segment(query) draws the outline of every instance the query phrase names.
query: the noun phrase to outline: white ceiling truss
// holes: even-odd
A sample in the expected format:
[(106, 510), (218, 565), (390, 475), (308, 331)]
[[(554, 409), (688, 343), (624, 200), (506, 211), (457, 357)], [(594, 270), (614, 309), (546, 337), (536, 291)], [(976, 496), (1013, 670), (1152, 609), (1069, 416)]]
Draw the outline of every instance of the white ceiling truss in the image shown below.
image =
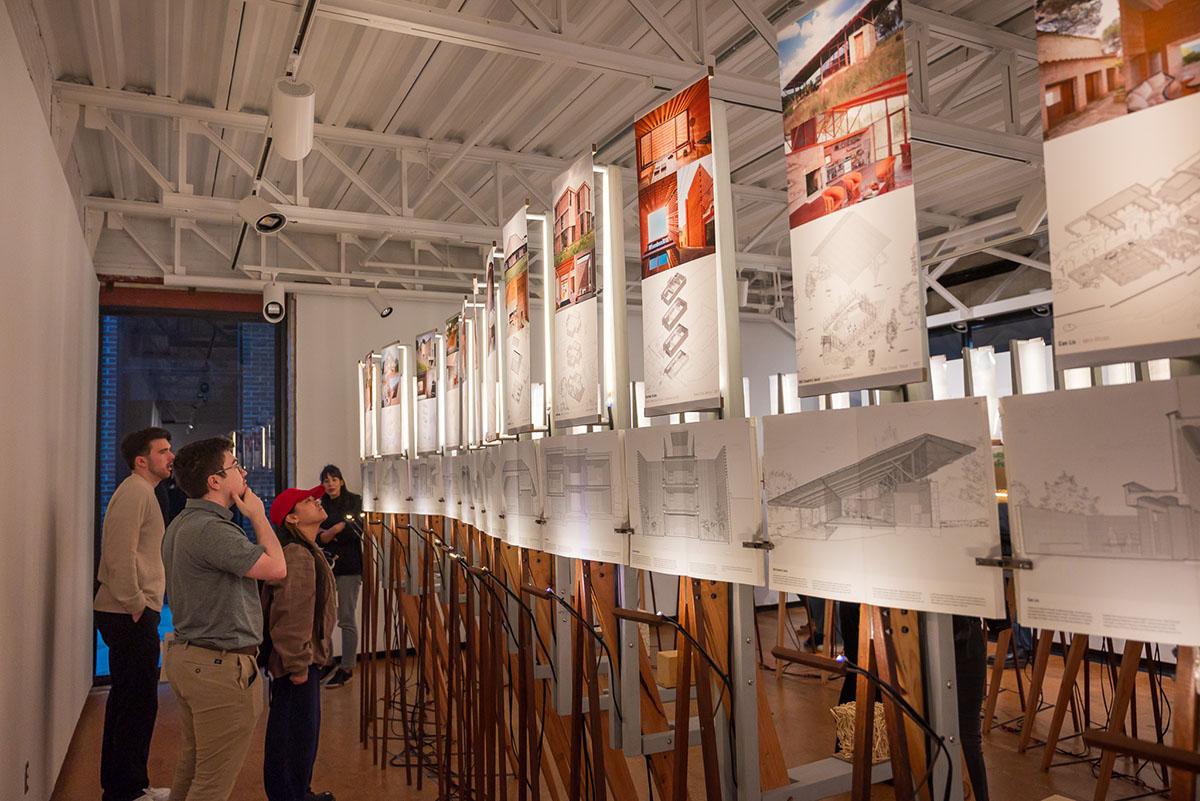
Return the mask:
[[(54, 100), (66, 119), (79, 118), (58, 140), (60, 156), (79, 161), (87, 231), (101, 275), (190, 286), (255, 287), (272, 274), (297, 286), (350, 293), (377, 286), (415, 297), (458, 296), (469, 291), (502, 224), (526, 200), (535, 212), (547, 208), (551, 181), (579, 154), (596, 146), (597, 162), (629, 167), (633, 158), (632, 119), (637, 112), (713, 68), (713, 94), (728, 101), (739, 274), (752, 282), (747, 311), (788, 319), (791, 285), (775, 30), (812, 5), (788, 0), (441, 0), (321, 0), (297, 75), (317, 87), (317, 122), (313, 152), (301, 163), (269, 159), (258, 193), (285, 209), (290, 221), (284, 236), (262, 241), (249, 237), (236, 270), (230, 270), (240, 199), (250, 192), (268, 122), (270, 83), (285, 71), (299, 16), (300, 0), (159, 0), (148, 15), (136, 0), (5, 0), (33, 8), (51, 64)], [(1038, 85), (1032, 4), (1026, 0), (921, 0), (905, 2), (922, 271), (931, 296), (930, 312), (966, 318), (1048, 302)], [(637, 301), (637, 219), (632, 171), (625, 169), (625, 218), (630, 299)], [(1001, 259), (1015, 268), (969, 293), (945, 280), (959, 271)]]

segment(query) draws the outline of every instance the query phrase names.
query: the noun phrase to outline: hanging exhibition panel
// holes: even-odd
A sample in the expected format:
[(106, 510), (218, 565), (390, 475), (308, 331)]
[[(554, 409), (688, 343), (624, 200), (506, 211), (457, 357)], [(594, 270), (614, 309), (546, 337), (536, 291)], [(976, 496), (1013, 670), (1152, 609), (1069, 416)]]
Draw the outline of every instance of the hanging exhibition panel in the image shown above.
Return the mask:
[(441, 515), (445, 512), (442, 467), (442, 457), (435, 454), (429, 454), (410, 461), (412, 506), (412, 513), (424, 515)]
[(531, 321), (529, 311), (529, 272), (528, 231), (526, 213), (523, 207), (502, 228), (502, 242), (504, 257), (503, 287), (504, 307), (503, 340), (504, 351), (501, 357), (504, 371), (503, 386), (503, 432), (510, 435), (532, 430), (531, 379)]
[(600, 415), (600, 374), (599, 299), (597, 293), (597, 237), (594, 192), (595, 179), (592, 156), (588, 153), (575, 161), (567, 171), (558, 176), (553, 185), (554, 208), (553, 243), (555, 272), (554, 279), (554, 371), (553, 416), (557, 425), (565, 426), (596, 422)]
[(593, 433), (552, 437), (539, 441), (542, 453), (542, 485), (544, 489), (545, 551), (560, 556), (619, 564), (626, 564), (628, 555), (628, 536), (623, 530), (627, 528), (628, 503), (626, 489), (624, 453), (620, 431), (604, 431)]
[(1182, 379), (1009, 397), (1001, 399), (1014, 555), (1032, 560), (1032, 570), (1016, 570), (1018, 618), (1024, 625), (1093, 635), (1200, 646), (1200, 377)]
[(713, 143), (708, 78), (688, 87), (634, 122), (637, 161), (645, 389), (646, 414), (653, 415), (719, 407), (716, 224)]
[(442, 489), (443, 507), (441, 514), (449, 519), (461, 520), (461, 501), (459, 465), (460, 455), (446, 453), (441, 459), (442, 479)]
[(482, 435), (485, 441), (491, 442), (497, 439), (499, 431), (499, 404), (498, 392), (499, 380), (498, 375), (499, 355), (497, 350), (498, 290), (496, 275), (496, 259), (490, 254), (486, 266), (486, 277), (483, 322), (484, 330), (481, 337), (483, 356), (483, 371), (480, 391), (481, 395)]
[(1200, 352), (1200, 161), (1200, 15), (1194, 0), (1154, 4), (1112, 0), (1088, 4), (1092, 13), (1082, 15), (1073, 5), (1038, 0), (1037, 29), (1052, 288), (1054, 297), (1054, 349), (1058, 369), (1172, 356), (1190, 356)]
[(487, 534), (492, 537), (506, 540), (506, 519), (504, 513), (503, 480), (503, 455), (500, 447), (489, 447), (476, 452), (479, 462), (479, 494), (476, 501), (481, 507), (479, 513), (481, 520), (479, 527)]
[(357, 372), (359, 385), (360, 413), (360, 457), (367, 458), (375, 455), (375, 406), (377, 394), (375, 367), (375, 356), (373, 352), (357, 363)]
[(543, 493), (539, 463), (539, 449), (533, 440), (505, 441), (499, 448), (500, 457), (498, 477), (503, 507), (505, 533), (504, 540), (511, 545), (538, 550), (543, 550), (542, 515)]
[(361, 462), (361, 479), (363, 506), (363, 512), (377, 512), (376, 505), (376, 472), (377, 459), (366, 459)]
[[(374, 474), (376, 498), (372, 511), (384, 513), (404, 514), (411, 511), (410, 492), (409, 460), (394, 456), (385, 456), (376, 461)], [(326, 521), (331, 524), (339, 521)]]
[(463, 421), (463, 391), (465, 349), (463, 345), (463, 316), (461, 312), (452, 316), (446, 321), (444, 330), (445, 354), (445, 397), (442, 411), (445, 416), (444, 435), (444, 447), (457, 449), (463, 445), (462, 429)]
[(439, 384), (439, 334), (435, 329), (417, 336), (415, 343), (416, 402), (416, 429), (417, 449), (418, 453), (431, 453), (437, 451), (440, 446), (438, 396)]
[(625, 432), (625, 452), (631, 528), (629, 565), (638, 568), (704, 579), (761, 585), (765, 579), (762, 551), (743, 547), (743, 543), (754, 540), (761, 529), (761, 500), (755, 419), (727, 420), (633, 429)]
[(827, 0), (778, 33), (788, 189), (788, 214), (795, 292), (796, 344), (799, 392), (806, 396), (870, 387), (891, 386), (924, 380), (927, 351), (923, 292), (920, 286), (915, 197), (912, 182), (911, 130), (903, 28), (899, 0)]
[(404, 349), (398, 344), (392, 344), (383, 349), (380, 364), (381, 371), (380, 382), (379, 445), (381, 455), (400, 455), (404, 448), (404, 411), (407, 399), (406, 390)]
[(1002, 571), (976, 565), (975, 558), (1000, 556), (993, 459), (984, 398), (969, 398), (767, 416), (764, 420), (764, 465), (768, 528), (772, 544), (768, 585), (775, 590), (838, 600), (982, 617), (1004, 616)]

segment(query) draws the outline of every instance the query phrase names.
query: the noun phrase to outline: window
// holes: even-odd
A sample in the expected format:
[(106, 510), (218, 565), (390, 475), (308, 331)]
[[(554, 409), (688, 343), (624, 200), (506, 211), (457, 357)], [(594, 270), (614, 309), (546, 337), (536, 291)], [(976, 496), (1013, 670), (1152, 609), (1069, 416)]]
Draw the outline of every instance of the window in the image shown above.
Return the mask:
[(1056, 86), (1047, 89), (1045, 93), (1045, 104), (1047, 107), (1056, 105), (1062, 102), (1061, 88)]
[(1191, 41), (1185, 42), (1180, 45), (1180, 54), (1184, 65), (1189, 65), (1195, 63), (1200, 63), (1200, 37)]
[(662, 207), (652, 210), (647, 216), (647, 234), (648, 242), (652, 243), (668, 236), (668, 211), (666, 207)]

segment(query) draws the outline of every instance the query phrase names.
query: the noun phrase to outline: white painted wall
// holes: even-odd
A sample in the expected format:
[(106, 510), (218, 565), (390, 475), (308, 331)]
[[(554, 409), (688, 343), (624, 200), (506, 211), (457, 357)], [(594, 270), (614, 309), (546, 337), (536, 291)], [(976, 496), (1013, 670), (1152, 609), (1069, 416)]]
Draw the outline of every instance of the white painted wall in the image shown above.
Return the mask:
[(92, 680), (92, 588), (98, 289), (74, 204), (7, 11), (0, 5), (0, 216), (0, 239), (4, 248), (0, 277), (4, 290), (0, 327), (0, 410), (4, 416), (0, 437), (0, 483), (9, 493), (1, 531), (6, 554), (0, 565), (0, 671), (0, 724), (10, 735), (0, 754), (0, 799), (48, 799)]

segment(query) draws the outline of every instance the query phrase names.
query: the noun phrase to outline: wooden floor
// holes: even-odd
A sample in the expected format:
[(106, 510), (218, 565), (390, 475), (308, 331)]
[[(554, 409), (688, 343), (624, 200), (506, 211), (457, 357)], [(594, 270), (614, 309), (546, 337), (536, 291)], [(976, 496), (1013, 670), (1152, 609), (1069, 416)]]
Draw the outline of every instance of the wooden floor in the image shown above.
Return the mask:
[[(377, 799), (432, 799), (436, 796), (428, 782), (421, 793), (405, 785), (403, 769), (390, 767), (385, 771), (373, 766), (371, 753), (358, 744), (358, 676), (346, 687), (323, 690), (321, 746), (315, 772), (314, 789), (332, 791), (340, 801), (373, 801)], [(776, 679), (774, 672), (763, 675), (789, 766), (829, 756), (835, 739), (829, 709), (837, 701), (838, 683), (796, 675)], [(992, 799), (996, 801), (1039, 801), (1055, 794), (1079, 801), (1090, 801), (1095, 785), (1090, 763), (1056, 767), (1046, 774), (1040, 771), (1041, 750), (1036, 748), (1023, 755), (1017, 754), (1017, 734), (998, 728), (984, 738)], [(97, 689), (88, 698), (53, 796), (53, 801), (99, 801), (98, 758), (105, 692)], [(160, 686), (160, 712), (151, 752), (150, 776), (155, 785), (169, 786), (180, 739), (178, 708), (167, 685)], [(236, 801), (260, 801), (264, 798), (261, 773), (265, 712), (232, 797)], [(1144, 673), (1138, 690), (1139, 724), (1143, 736), (1151, 736), (1149, 693)], [(698, 765), (699, 749), (692, 749), (690, 785), (692, 799), (704, 798), (703, 779)], [(1002, 693), (997, 718), (1001, 721), (1020, 714), (1015, 691)], [(1114, 801), (1145, 791), (1120, 778), (1113, 783), (1109, 798)], [(645, 765), (640, 760), (629, 761), (643, 799), (647, 798)], [(1105, 698), (1093, 672), (1093, 716), (1103, 716)], [(1055, 657), (1048, 673), (1048, 694), (1056, 693), (1062, 658)], [(1035, 737), (1043, 735), (1050, 720), (1048, 710), (1039, 715)], [(1142, 777), (1156, 782), (1153, 765), (1142, 770)], [(890, 788), (880, 786), (876, 798), (891, 799)], [(1118, 762), (1118, 771), (1129, 771), (1133, 767), (1123, 760)], [(1014, 687), (1011, 670), (1004, 687)], [(1174, 687), (1168, 679), (1166, 689), (1169, 694)], [(1078, 747), (1076, 739), (1065, 746)]]

